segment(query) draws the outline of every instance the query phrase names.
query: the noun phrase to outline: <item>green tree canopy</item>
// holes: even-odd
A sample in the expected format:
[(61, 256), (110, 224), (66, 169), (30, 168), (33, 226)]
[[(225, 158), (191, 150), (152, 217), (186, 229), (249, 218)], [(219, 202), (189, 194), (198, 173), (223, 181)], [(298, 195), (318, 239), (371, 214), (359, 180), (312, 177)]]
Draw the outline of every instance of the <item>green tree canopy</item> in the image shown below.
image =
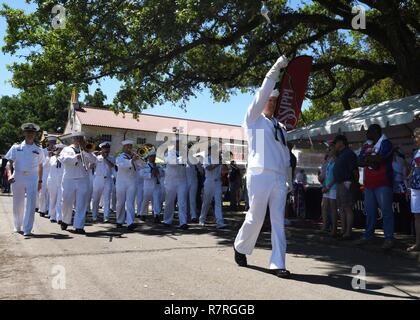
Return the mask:
[[(420, 92), (419, 3), (415, 0), (398, 1), (394, 0), (325, 0), (309, 1), (297, 8), (290, 8), (287, 0), (267, 1), (273, 26), (271, 30), (260, 13), (261, 2), (253, 0), (125, 0), (91, 1), (81, 0), (67, 1), (37, 0), (38, 10), (29, 14), (4, 6), (1, 14), (6, 17), (8, 25), (3, 51), (12, 54), (20, 53), (27, 58), (23, 63), (15, 63), (9, 67), (13, 74), (13, 85), (22, 89), (59, 84), (83, 86), (107, 77), (116, 78), (123, 84), (115, 98), (113, 108), (137, 112), (147, 107), (169, 101), (185, 106), (188, 99), (204, 88), (209, 88), (215, 100), (224, 102), (235, 90), (248, 91), (259, 85), (268, 68), (276, 59), (280, 51), (290, 57), (309, 52), (315, 58), (308, 95), (313, 98), (314, 105), (340, 105), (348, 110), (355, 103), (363, 103), (363, 99), (371, 100), (385, 78), (390, 87), (395, 87), (403, 96)], [(51, 9), (57, 2), (66, 7), (65, 29), (53, 29)], [(366, 29), (353, 30), (352, 21), (355, 15), (351, 7), (362, 3), (366, 8)]]
[(13, 144), (24, 139), (20, 128), (23, 123), (28, 122), (33, 122), (37, 124), (41, 127), (41, 131), (56, 132), (63, 132), (67, 117), (68, 112), (69, 100), (71, 89), (58, 84), (55, 88), (40, 87), (35, 89), (25, 91), (13, 96), (4, 96), (0, 98), (0, 154), (5, 153)]

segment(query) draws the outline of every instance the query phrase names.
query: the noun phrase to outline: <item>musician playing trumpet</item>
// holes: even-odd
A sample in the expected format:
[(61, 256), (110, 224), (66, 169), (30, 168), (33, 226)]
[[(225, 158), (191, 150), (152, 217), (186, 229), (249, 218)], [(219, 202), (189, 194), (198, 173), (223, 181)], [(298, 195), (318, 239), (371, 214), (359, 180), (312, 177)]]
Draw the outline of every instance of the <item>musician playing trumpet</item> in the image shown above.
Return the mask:
[(134, 222), (135, 216), (135, 199), (137, 187), (137, 170), (145, 164), (140, 158), (138, 154), (134, 153), (132, 149), (134, 143), (131, 139), (122, 141), (123, 151), (116, 159), (116, 164), (118, 168), (116, 180), (116, 199), (117, 197), (116, 212), (117, 219), (116, 223), (118, 228), (122, 227), (125, 222), (129, 231), (134, 230), (135, 226)]
[(99, 144), (100, 150), (100, 154), (96, 156), (97, 160), (96, 164), (96, 168), (94, 174), (93, 186), (92, 207), (92, 213), (93, 221), (97, 220), (98, 211), (101, 197), (102, 195), (103, 197), (104, 224), (109, 222), (110, 208), (110, 203), (112, 188), (112, 172), (115, 166), (115, 158), (110, 155), (111, 142), (106, 141)]
[(87, 198), (90, 184), (89, 175), (89, 171), (96, 163), (96, 157), (91, 153), (84, 150), (86, 144), (84, 132), (75, 132), (71, 134), (72, 140), (72, 144), (62, 150), (58, 158), (64, 167), (62, 187), (63, 202), (62, 203), (62, 215), (63, 220), (61, 226), (61, 230), (66, 230), (72, 219), (73, 204), (75, 208), (75, 214), (73, 226), (77, 233), (84, 234), (84, 229), (88, 200)]

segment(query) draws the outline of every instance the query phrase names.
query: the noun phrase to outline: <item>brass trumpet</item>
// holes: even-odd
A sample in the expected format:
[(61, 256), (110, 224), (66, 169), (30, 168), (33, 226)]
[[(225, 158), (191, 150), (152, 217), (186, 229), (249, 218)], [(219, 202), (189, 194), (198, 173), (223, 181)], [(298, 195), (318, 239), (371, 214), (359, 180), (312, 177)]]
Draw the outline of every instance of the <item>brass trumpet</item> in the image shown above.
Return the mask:
[(151, 150), (155, 148), (151, 145), (147, 144), (142, 144), (144, 145), (140, 145), (136, 151), (136, 152), (139, 157), (139, 158), (144, 159)]

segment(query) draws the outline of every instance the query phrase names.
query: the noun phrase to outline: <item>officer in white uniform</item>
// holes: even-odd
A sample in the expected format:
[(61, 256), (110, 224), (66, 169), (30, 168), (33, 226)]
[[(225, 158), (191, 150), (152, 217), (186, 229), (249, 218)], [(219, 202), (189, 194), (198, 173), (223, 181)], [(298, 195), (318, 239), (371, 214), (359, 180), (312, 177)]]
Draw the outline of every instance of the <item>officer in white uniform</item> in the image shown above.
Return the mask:
[[(188, 157), (186, 166), (187, 184), (187, 191), (189, 208), (189, 212), (191, 217), (191, 221), (192, 223), (196, 223), (198, 222), (197, 215), (197, 201), (196, 201), (198, 185), (198, 169), (197, 164), (191, 162)], [(190, 149), (192, 145), (190, 143), (189, 148)]]
[(93, 221), (97, 220), (98, 213), (101, 197), (103, 197), (103, 208), (104, 216), (103, 218), (105, 223), (109, 223), (111, 197), (112, 187), (113, 182), (112, 179), (112, 172), (115, 166), (115, 158), (110, 155), (111, 142), (105, 141), (98, 145), (101, 149), (100, 154), (96, 156), (97, 160), (94, 175), (93, 185), (92, 208), (92, 213)]
[(186, 162), (182, 157), (178, 155), (175, 148), (170, 148), (165, 159), (166, 164), (165, 177), (165, 199), (164, 224), (168, 226), (172, 225), (174, 215), (175, 199), (177, 199), (178, 205), (179, 229), (188, 229), (187, 218), (187, 187)]
[(61, 163), (58, 159), (59, 154), (65, 146), (64, 144), (56, 144), (54, 153), (49, 159), (50, 165), (49, 174), (47, 179), (47, 183), (49, 196), (49, 211), (50, 221), (53, 223), (58, 222), (60, 225), (62, 222), (62, 213), (61, 209), (62, 203), (62, 190), (61, 190), (64, 168)]
[[(43, 183), (42, 179), (43, 173), (44, 154), (41, 147), (37, 146), (34, 142), (37, 130), (38, 132), (40, 127), (32, 123), (26, 123), (21, 126), (24, 133), (25, 140), (19, 144), (14, 144), (7, 153), (5, 157), (8, 161), (6, 168), (7, 179), (12, 185), (13, 201), (14, 232), (23, 232), (25, 236), (30, 236), (32, 231), (34, 220), (36, 200), (38, 192), (41, 188)], [(26, 208), (25, 205), (25, 192), (26, 194)], [(12, 175), (12, 167), (14, 170)]]
[(285, 267), (286, 241), (284, 227), (284, 217), (287, 189), (288, 168), (290, 164), (290, 156), (287, 144), (285, 127), (276, 120), (273, 116), (275, 110), (277, 98), (279, 94), (278, 90), (273, 90), (278, 79), (281, 69), (287, 66), (287, 60), (283, 55), (276, 62), (267, 74), (262, 84), (246, 114), (243, 126), (246, 129), (249, 149), (247, 176), (247, 186), (250, 204), (250, 208), (246, 215), (245, 221), (239, 231), (234, 243), (235, 255), (235, 260), (239, 266), (247, 266), (246, 256), (251, 254), (263, 224), (267, 206), (269, 206), (272, 231), (272, 253), (269, 267), (280, 277), (287, 277), (291, 274)]
[(57, 159), (63, 164), (64, 168), (62, 187), (62, 210), (63, 220), (61, 226), (61, 230), (66, 230), (71, 223), (73, 205), (75, 208), (75, 213), (73, 225), (76, 233), (85, 234), (84, 228), (86, 217), (87, 206), (88, 202), (87, 197), (89, 189), (89, 172), (96, 162), (96, 157), (92, 154), (82, 150), (86, 143), (84, 137), (86, 136), (81, 132), (74, 132), (71, 136), (74, 142), (69, 146), (64, 148)]
[(44, 217), (48, 213), (49, 207), (49, 196), (48, 187), (46, 182), (48, 178), (49, 174), (50, 166), (50, 157), (51, 157), (56, 144), (57, 138), (54, 136), (47, 136), (47, 147), (43, 149), (44, 155), (43, 174), (42, 180), (44, 181), (41, 190), (39, 194), (39, 212), (40, 216)]
[(214, 197), (215, 208), (216, 226), (219, 230), (227, 227), (224, 221), (222, 209), (222, 182), (221, 177), (222, 169), (222, 165), (220, 157), (215, 158), (211, 156), (210, 150), (218, 147), (218, 144), (212, 144), (208, 150), (209, 151), (207, 156), (204, 160), (205, 178), (203, 189), (203, 202), (200, 216), (199, 220), (200, 226), (205, 226), (207, 214), (209, 209), (210, 209), (211, 203)]
[(137, 170), (143, 165), (137, 154), (132, 152), (132, 147), (134, 143), (131, 139), (122, 141), (123, 151), (116, 159), (116, 164), (118, 168), (116, 180), (116, 194), (117, 202), (116, 207), (117, 227), (120, 228), (125, 222), (127, 225), (127, 229), (130, 231), (135, 229), (134, 219), (135, 221), (135, 200), (136, 192)]
[(148, 207), (151, 200), (152, 202), (152, 207), (154, 218), (154, 223), (160, 223), (161, 201), (161, 189), (162, 179), (164, 174), (163, 170), (160, 166), (155, 163), (156, 157), (156, 150), (150, 150), (147, 157), (147, 162), (141, 171), (141, 175), (143, 180), (143, 197), (141, 207), (141, 215), (140, 219), (143, 221), (146, 221), (146, 217), (148, 213)]

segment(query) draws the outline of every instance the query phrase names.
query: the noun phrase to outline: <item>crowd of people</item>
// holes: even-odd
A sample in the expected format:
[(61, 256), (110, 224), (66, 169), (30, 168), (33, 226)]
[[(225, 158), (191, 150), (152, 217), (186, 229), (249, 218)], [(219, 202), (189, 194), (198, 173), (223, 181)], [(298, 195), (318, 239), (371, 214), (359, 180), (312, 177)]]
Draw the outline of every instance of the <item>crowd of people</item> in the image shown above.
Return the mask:
[[(328, 232), (334, 237), (341, 237), (345, 240), (351, 240), (354, 217), (353, 207), (361, 191), (359, 180), (359, 167), (363, 167), (363, 201), (366, 218), (366, 224), (364, 236), (356, 242), (359, 246), (370, 243), (373, 239), (377, 220), (378, 208), (382, 215), (384, 238), (383, 249), (391, 249), (394, 245), (394, 223), (393, 200), (405, 201), (414, 215), (414, 223), (417, 242), (406, 250), (411, 251), (420, 251), (420, 149), (413, 150), (411, 164), (407, 161), (398, 147), (394, 147), (391, 141), (383, 134), (380, 125), (372, 124), (367, 131), (367, 141), (362, 147), (358, 155), (350, 149), (347, 139), (344, 135), (338, 135), (331, 143), (318, 177), (322, 185), (323, 200), (322, 205), (323, 231)], [(420, 148), (420, 128), (415, 128), (413, 137), (418, 148)], [(341, 233), (338, 233), (338, 216), (341, 221)]]

